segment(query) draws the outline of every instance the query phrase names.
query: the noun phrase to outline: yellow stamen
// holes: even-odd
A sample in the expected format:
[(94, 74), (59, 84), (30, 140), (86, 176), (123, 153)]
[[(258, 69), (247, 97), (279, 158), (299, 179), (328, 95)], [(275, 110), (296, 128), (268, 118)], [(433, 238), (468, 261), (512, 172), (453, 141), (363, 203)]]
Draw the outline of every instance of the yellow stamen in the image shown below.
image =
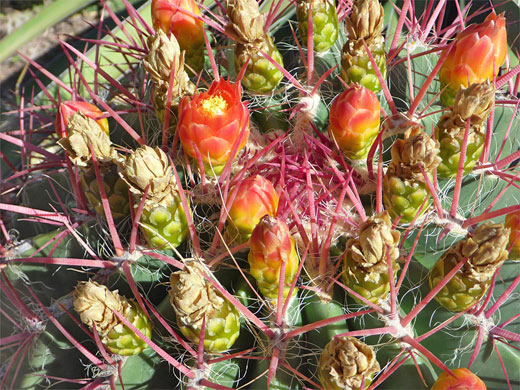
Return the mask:
[(212, 116), (224, 113), (227, 109), (228, 105), (227, 101), (219, 95), (215, 95), (201, 101), (200, 106), (202, 110), (205, 115)]

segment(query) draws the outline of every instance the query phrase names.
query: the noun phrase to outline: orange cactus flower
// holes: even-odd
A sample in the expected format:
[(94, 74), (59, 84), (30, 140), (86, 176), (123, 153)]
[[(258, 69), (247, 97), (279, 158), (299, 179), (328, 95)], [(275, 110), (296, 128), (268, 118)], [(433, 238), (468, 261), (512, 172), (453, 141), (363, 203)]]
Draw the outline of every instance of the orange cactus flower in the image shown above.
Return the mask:
[(242, 92), (240, 84), (231, 84), (228, 80), (221, 79), (218, 81), (214, 81), (208, 91), (196, 94), (192, 97), (186, 95), (181, 101), (179, 107), (179, 117), (178, 128), (180, 140), (186, 153), (194, 159), (199, 154), (204, 164), (206, 173), (214, 172), (219, 175), (229, 158), (234, 158), (231, 154), (234, 143), (239, 142), (237, 151), (243, 148), (249, 136), (249, 111), (246, 106), (241, 100)]
[(492, 12), (487, 17), (483, 23), (469, 26), (456, 37), (453, 43), (454, 46), (439, 71), (439, 77), (441, 84), (441, 88), (445, 88), (441, 96), (441, 102), (446, 106), (452, 106), (457, 92), (461, 86), (468, 87), (469, 84), (478, 83), (492, 79), (498, 72), (505, 61), (507, 48), (507, 37), (505, 25), (505, 17)]
[(236, 195), (229, 210), (228, 219), (229, 223), (237, 230), (244, 240), (248, 240), (257, 224), (263, 216), (268, 215), (274, 217), (277, 211), (279, 199), (278, 195), (271, 182), (260, 175), (255, 175), (244, 180), (231, 189), (231, 193), (236, 190)]
[(61, 103), (58, 109), (54, 125), (57, 135), (61, 138), (67, 136), (66, 129), (70, 117), (77, 112), (80, 111), (87, 117), (95, 120), (106, 134), (109, 135), (109, 128), (108, 119), (103, 117), (103, 112), (96, 106), (88, 102), (74, 101), (66, 101)]
[[(284, 297), (288, 296), (292, 282), (296, 276), (299, 264), (299, 259), (296, 252), (294, 240), (291, 236), (287, 224), (280, 219), (271, 217), (267, 215), (262, 218), (253, 231), (250, 240), (250, 251), (248, 257), (251, 275), (256, 279), (260, 292), (266, 297), (274, 299), (278, 298), (278, 290), (282, 263), (285, 263)], [(296, 293), (296, 289), (294, 289), (292, 294)]]
[(507, 248), (511, 248), (509, 254), (509, 258), (514, 259), (520, 259), (520, 211), (516, 211), (507, 215), (505, 219), (505, 227), (511, 229), (510, 233), (509, 242)]
[(481, 379), (466, 368), (458, 368), (451, 371), (455, 377), (446, 372), (442, 372), (435, 383), (430, 390), (487, 390), (486, 386)]
[[(194, 0), (152, 0), (151, 10), (153, 26), (156, 30), (160, 29), (166, 34), (173, 33), (179, 43), (180, 49), (186, 51), (186, 60), (188, 64), (192, 66), (192, 62), (196, 65), (196, 70), (204, 64), (199, 60), (203, 59), (203, 52), (205, 43), (204, 38), (204, 23), (192, 15), (200, 16), (201, 12)], [(193, 57), (197, 57), (197, 60), (190, 61)]]
[(364, 159), (368, 154), (369, 150), (379, 131), (380, 123), (380, 104), (374, 92), (358, 84), (355, 84), (336, 97), (331, 106), (329, 116), (329, 133), (336, 141), (344, 153), (351, 159)]

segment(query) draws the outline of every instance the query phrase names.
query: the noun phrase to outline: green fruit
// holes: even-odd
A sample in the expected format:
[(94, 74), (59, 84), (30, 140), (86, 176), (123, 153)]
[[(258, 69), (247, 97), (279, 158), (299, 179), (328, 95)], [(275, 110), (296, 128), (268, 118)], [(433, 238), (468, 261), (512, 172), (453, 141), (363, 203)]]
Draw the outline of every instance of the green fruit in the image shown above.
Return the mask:
[[(483, 281), (479, 281), (465, 275), (463, 271), (459, 270), (439, 292), (435, 297), (437, 302), (447, 309), (454, 312), (459, 312), (467, 309), (476, 304), (483, 296), (490, 286), (492, 278)], [(429, 278), (429, 285), (430, 289), (435, 288), (444, 277), (456, 266), (460, 259), (454, 251), (448, 251), (445, 255), (438, 260), (432, 269)]]
[[(338, 18), (336, 8), (334, 4), (326, 0), (325, 1), (317, 3), (312, 5), (313, 44), (315, 52), (325, 52), (331, 48), (337, 40), (338, 34)], [(303, 1), (298, 3), (297, 11), (298, 25), (302, 41), (306, 46), (308, 39), (308, 28), (309, 2)]]
[[(348, 251), (344, 258), (342, 275), (344, 284), (369, 301), (376, 304), (381, 300), (385, 300), (390, 292), (390, 285), (388, 272), (376, 273), (369, 274), (362, 268), (357, 266), (356, 262), (352, 260), (350, 251)], [(393, 262), (393, 272), (395, 280), (399, 266), (396, 262)], [(364, 305), (365, 303), (353, 297), (360, 304)]]
[[(112, 352), (124, 356), (132, 356), (137, 354), (144, 350), (148, 345), (128, 327), (121, 323), (112, 328), (102, 340), (103, 344)], [(145, 314), (136, 302), (132, 300), (129, 300), (124, 306), (124, 313), (121, 313), (131, 324), (147, 337), (151, 338), (151, 324)]]
[[(376, 93), (381, 90), (381, 85), (367, 53), (363, 47), (362, 49), (350, 51), (344, 51), (342, 55), (341, 66), (342, 64), (342, 78), (348, 83), (358, 83)], [(378, 67), (383, 79), (385, 79), (387, 70), (386, 63), (386, 59), (383, 42), (371, 48), (371, 53)]]
[(403, 180), (396, 175), (388, 174), (384, 176), (383, 185), (383, 201), (386, 209), (394, 219), (401, 215), (400, 223), (410, 223), (415, 218), (421, 217), (429, 208), (431, 200), (427, 200), (425, 205), (419, 213), (419, 210), (424, 201), (431, 196), (425, 183), (411, 180)]
[[(122, 180), (118, 174), (116, 164), (99, 164), (99, 168), (104, 190), (110, 206), (110, 210), (114, 219), (122, 218), (129, 215), (129, 204), (128, 185)], [(98, 182), (94, 168), (86, 169), (80, 171), (80, 183), (90, 207), (101, 217), (105, 217), (105, 212), (100, 195)]]
[(162, 248), (167, 249), (171, 246), (178, 247), (187, 236), (189, 231), (186, 216), (180, 198), (175, 197), (173, 202), (168, 207), (162, 206), (153, 207), (152, 209), (144, 208), (140, 223), (142, 233), (148, 244), (154, 248)]
[[(235, 53), (235, 65), (238, 71), (242, 68), (245, 63), (249, 60), (245, 74), (242, 80), (242, 84), (248, 91), (259, 93), (271, 93), (279, 84), (283, 77), (283, 73), (257, 50), (254, 51), (242, 44), (238, 44)], [(283, 57), (275, 46), (271, 37), (266, 36), (264, 52), (283, 67)]]
[[(462, 146), (463, 142), (464, 132), (461, 132), (461, 136), (457, 136), (453, 137), (448, 134), (447, 129), (436, 129), (435, 135), (440, 144), (440, 151), (439, 155), (442, 160), (436, 171), (441, 178), (452, 178), (456, 177), (460, 159)], [(470, 173), (481, 155), (484, 147), (485, 135), (475, 132), (471, 127), (469, 132), (473, 132), (477, 142), (468, 143), (466, 150), (466, 157), (465, 157), (463, 174), (465, 175)]]
[[(204, 337), (204, 347), (207, 352), (221, 352), (230, 349), (239, 336), (240, 332), (240, 316), (238, 311), (228, 300), (224, 299), (224, 302), (220, 310), (215, 312), (211, 318), (206, 317)], [(198, 342), (200, 337), (201, 329), (200, 327), (187, 326), (182, 324), (178, 317), (178, 325), (183, 335), (188, 339), (194, 342)]]

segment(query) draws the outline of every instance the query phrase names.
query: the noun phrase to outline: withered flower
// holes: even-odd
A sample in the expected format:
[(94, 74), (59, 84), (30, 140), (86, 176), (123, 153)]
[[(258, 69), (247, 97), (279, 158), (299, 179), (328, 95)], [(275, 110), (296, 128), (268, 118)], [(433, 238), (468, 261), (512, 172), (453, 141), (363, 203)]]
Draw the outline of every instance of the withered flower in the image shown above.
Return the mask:
[(382, 5), (380, 4), (378, 0), (356, 0), (354, 3), (352, 13), (345, 20), (347, 31), (349, 36), (349, 40), (357, 40), (364, 39), (368, 46), (371, 40), (381, 35), (384, 21), (384, 13)]
[(85, 115), (79, 110), (69, 118), (67, 129), (68, 136), (61, 138), (58, 142), (69, 154), (71, 161), (79, 166), (86, 166), (91, 160), (92, 156), (90, 147), (91, 145), (96, 157), (100, 162), (111, 161), (117, 158), (117, 152), (112, 148), (110, 139), (106, 132), (103, 130), (95, 120)]
[(158, 85), (157, 89), (163, 93), (167, 93), (171, 70), (174, 74), (173, 81), (173, 98), (180, 96), (187, 92), (192, 92), (194, 88), (184, 68), (184, 53), (181, 53), (179, 45), (174, 35), (167, 36), (162, 30), (158, 30), (155, 35), (149, 37), (149, 51), (143, 61), (143, 66), (150, 75), (153, 81)]
[(459, 115), (464, 123), (462, 124), (465, 128), (465, 120), (470, 119), (472, 126), (480, 125), (486, 120), (490, 113), (495, 100), (495, 93), (496, 89), (492, 83), (485, 81), (485, 82), (472, 84), (467, 88), (461, 88), (457, 94), (453, 108), (453, 114)]
[(170, 186), (173, 180), (172, 169), (167, 155), (158, 147), (153, 148), (146, 145), (140, 147), (128, 156), (122, 172), (123, 177), (131, 187), (134, 193), (143, 193), (149, 184), (148, 196), (153, 197), (162, 193)]
[(379, 363), (377, 362), (374, 350), (366, 344), (353, 337), (335, 337), (326, 345), (321, 355), (318, 369), (318, 373), (322, 386), (328, 390), (355, 390), (359, 389), (363, 380), (366, 388), (371, 382), (373, 377), (380, 369)]
[(123, 314), (124, 302), (117, 292), (117, 290), (112, 292), (105, 286), (101, 285), (94, 281), (89, 280), (88, 282), (80, 281), (76, 287), (74, 294), (73, 306), (80, 316), (82, 322), (91, 328), (95, 325), (97, 332), (102, 336), (106, 335), (113, 328), (121, 322), (115, 315), (113, 310)]
[(391, 151), (392, 159), (392, 163), (401, 177), (406, 178), (413, 178), (418, 180), (422, 180), (421, 165), (426, 172), (432, 172), (434, 168), (438, 166), (440, 162), (439, 153), (439, 143), (417, 127), (413, 127), (405, 133), (405, 138), (397, 140), (392, 147)]
[(509, 239), (510, 229), (505, 228), (502, 224), (487, 222), (480, 226), (463, 242), (461, 242), (461, 254), (465, 257), (470, 257), (464, 268), (471, 278), (481, 281), (490, 279), (496, 270), (508, 257), (507, 245)]
[(265, 39), (264, 26), (265, 22), (264, 17), (260, 12), (258, 4), (256, 0), (229, 0), (227, 3), (226, 11), (231, 23), (226, 26), (226, 30), (233, 36), (237, 38), (240, 43), (245, 44), (253, 44), (258, 41), (262, 41)]
[(388, 247), (389, 255), (391, 261), (396, 261), (399, 256), (399, 252), (398, 245), (400, 237), (400, 233), (392, 228), (392, 223), (388, 211), (383, 213), (369, 217), (360, 227), (359, 239), (350, 239), (346, 246), (352, 251), (351, 255), (353, 260), (360, 266), (373, 271), (371, 272), (387, 272), (388, 269), (386, 252)]
[(185, 269), (172, 273), (170, 277), (170, 302), (176, 313), (179, 321), (186, 326), (199, 328), (205, 316), (208, 321), (216, 313), (220, 311), (224, 304), (224, 300), (213, 286), (204, 277), (204, 268), (199, 264), (195, 262), (185, 263)]

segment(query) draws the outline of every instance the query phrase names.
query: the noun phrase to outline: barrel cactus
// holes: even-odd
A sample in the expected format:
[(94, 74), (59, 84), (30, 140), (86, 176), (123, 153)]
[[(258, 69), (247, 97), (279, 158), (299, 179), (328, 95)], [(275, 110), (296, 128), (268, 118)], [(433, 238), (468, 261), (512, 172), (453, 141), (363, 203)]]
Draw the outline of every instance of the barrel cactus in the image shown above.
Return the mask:
[(118, 28), (103, 20), (97, 39), (84, 38), (85, 51), (61, 40), (67, 70), (54, 74), (29, 59), (30, 78), (25, 85), (16, 115), (19, 127), (0, 134), (2, 142), (0, 198), (0, 308), (0, 388), (223, 389), (451, 389), (514, 389), (520, 386), (519, 260), (520, 166), (520, 68), (516, 51), (505, 43), (519, 7), (512, 2), (481, 10), (468, 5), (453, 17), (437, 1), (286, 1), (229, 0), (225, 2), (169, 0), (147, 2), (138, 9), (125, 0), (126, 15), (107, 12)]

